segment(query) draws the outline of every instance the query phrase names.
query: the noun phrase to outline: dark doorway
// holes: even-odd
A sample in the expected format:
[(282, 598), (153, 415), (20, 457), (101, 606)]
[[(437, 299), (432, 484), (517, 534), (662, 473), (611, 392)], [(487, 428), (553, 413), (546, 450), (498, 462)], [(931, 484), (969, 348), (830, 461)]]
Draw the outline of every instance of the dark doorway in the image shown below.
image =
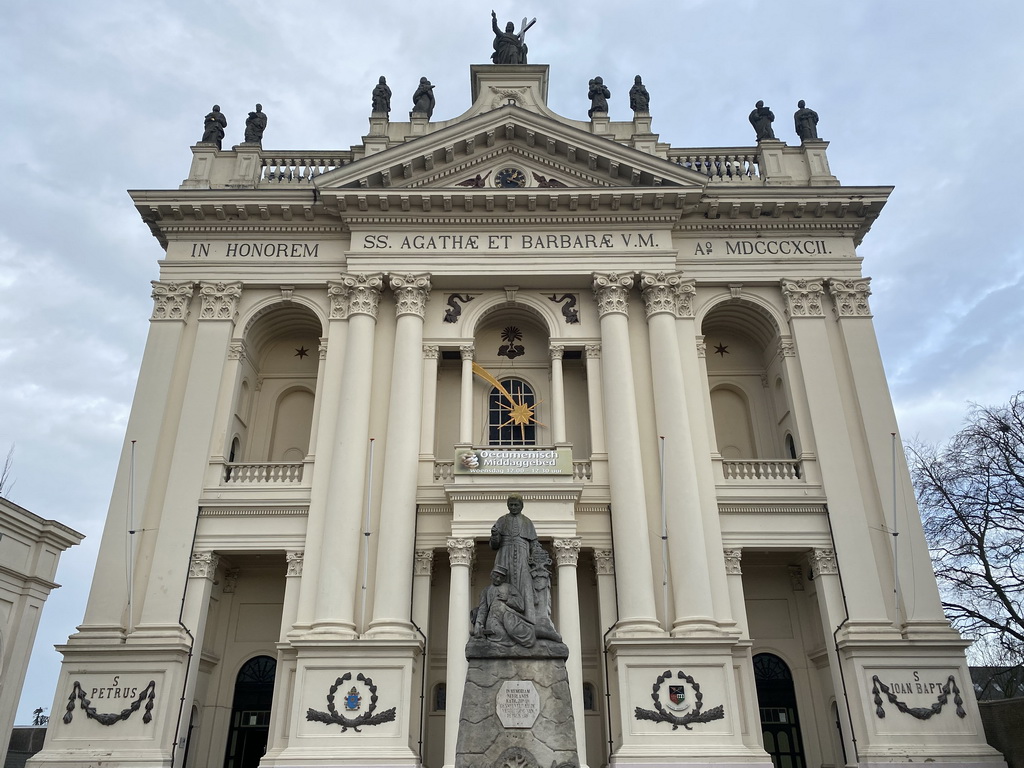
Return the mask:
[(790, 669), (783, 660), (774, 654), (762, 653), (754, 656), (753, 663), (762, 732), (765, 750), (771, 757), (775, 768), (807, 768), (801, 737), (794, 685)]
[(276, 660), (268, 656), (257, 656), (244, 663), (237, 676), (232, 707), (231, 722), (224, 764), (225, 768), (256, 768), (266, 749), (269, 733), (269, 726), (276, 668)]

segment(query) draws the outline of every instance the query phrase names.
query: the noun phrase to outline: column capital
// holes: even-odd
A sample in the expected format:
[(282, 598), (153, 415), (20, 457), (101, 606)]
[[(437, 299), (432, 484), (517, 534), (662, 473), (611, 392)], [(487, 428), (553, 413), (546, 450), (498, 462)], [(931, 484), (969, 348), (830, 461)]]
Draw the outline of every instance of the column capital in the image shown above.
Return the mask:
[(863, 278), (848, 280), (830, 278), (827, 282), (829, 292), (834, 302), (832, 310), (834, 315), (837, 320), (842, 317), (871, 317), (871, 313), (868, 303), (868, 297), (870, 293), (870, 278)]
[(327, 337), (320, 337), (318, 345), (318, 357), (321, 361), (326, 359), (328, 349), (329, 341)]
[(447, 547), (449, 554), (450, 562), (452, 566), (458, 565), (471, 566), (475, 555), (475, 541), (472, 539), (465, 539), (447, 538)]
[(693, 317), (693, 298), (695, 294), (695, 280), (682, 278), (682, 272), (659, 273), (644, 272), (640, 273), (641, 293), (645, 306), (647, 319), (658, 313), (667, 313), (677, 317)]
[(302, 577), (304, 561), (304, 550), (286, 551), (286, 561), (287, 565), (286, 576), (291, 577)]
[(152, 296), (154, 303), (151, 320), (171, 320), (186, 321), (189, 316), (188, 307), (193, 294), (194, 283), (190, 282), (170, 282), (152, 281)]
[(192, 552), (189, 568), (189, 578), (206, 578), (212, 581), (214, 578), (218, 567), (220, 558), (217, 553), (210, 551)]
[(783, 357), (795, 357), (796, 355), (795, 344), (792, 337), (784, 336), (780, 338), (778, 346), (779, 355)]
[(808, 554), (808, 560), (810, 575), (812, 579), (822, 575), (838, 575), (838, 566), (834, 549), (828, 548), (815, 548)]
[(738, 548), (725, 548), (723, 552), (726, 573), (729, 575), (742, 575), (741, 567), (742, 549)]
[(209, 283), (200, 283), (201, 306), (199, 320), (229, 320), (233, 322), (237, 319), (238, 309), (242, 292), (242, 282), (227, 283), (223, 282)]
[(230, 341), (227, 356), (231, 360), (244, 360), (247, 356), (247, 352), (245, 343), (242, 339), (238, 341)]
[(614, 575), (614, 559), (612, 550), (608, 549), (603, 549), (599, 550), (594, 550), (594, 566), (596, 575), (600, 576), (605, 575)]
[(471, 343), (466, 345), (460, 345), (459, 349), (460, 353), (460, 357), (462, 361), (473, 361), (475, 353), (475, 346)]
[(415, 549), (414, 576), (431, 576), (434, 554), (433, 549)]
[(704, 335), (695, 336), (695, 347), (698, 358), (706, 358), (707, 346)]
[(423, 350), (423, 355), (424, 359), (431, 359), (435, 360), (440, 358), (440, 346), (435, 344), (424, 344), (422, 348)]
[(366, 314), (376, 320), (383, 282), (383, 275), (379, 273), (343, 274), (340, 281), (328, 281), (328, 296), (330, 303), (329, 319), (346, 319), (355, 314)]
[(389, 275), (390, 286), (396, 297), (396, 318), (405, 315), (414, 315), (422, 319), (425, 315), (425, 307), (431, 288), (430, 277), (428, 273), (415, 274), (411, 273), (395, 275)]
[(598, 305), (598, 312), (600, 317), (613, 313), (628, 315), (628, 294), (634, 283), (634, 279), (631, 274), (607, 273), (595, 273), (593, 275), (593, 292)]
[(556, 556), (556, 562), (558, 566), (569, 566), (576, 567), (577, 565), (582, 542), (581, 538), (575, 537), (571, 538), (554, 539), (553, 543)]
[(562, 360), (565, 349), (565, 344), (551, 343), (549, 346), (549, 352), (551, 360)]
[(785, 300), (785, 309), (787, 320), (796, 317), (823, 317), (822, 301), (824, 292), (823, 281), (819, 279), (783, 279), (781, 283), (783, 295)]
[(584, 355), (586, 359), (600, 359), (602, 349), (600, 343), (593, 343), (584, 345)]

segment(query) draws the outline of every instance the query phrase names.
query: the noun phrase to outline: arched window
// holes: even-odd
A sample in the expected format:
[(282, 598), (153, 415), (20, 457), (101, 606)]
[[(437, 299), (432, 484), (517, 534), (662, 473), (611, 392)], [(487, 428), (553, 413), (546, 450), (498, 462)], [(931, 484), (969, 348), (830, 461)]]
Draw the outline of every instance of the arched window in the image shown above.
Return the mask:
[(503, 390), (493, 386), (487, 400), (488, 440), (489, 445), (514, 446), (536, 446), (536, 423), (532, 417), (536, 404), (535, 392), (526, 382), (519, 379), (509, 378), (501, 382)]
[(242, 666), (236, 678), (228, 740), (224, 768), (256, 768), (265, 751), (269, 734), (269, 722), (276, 670), (276, 660), (268, 656), (255, 656)]
[(778, 656), (768, 653), (761, 653), (752, 657), (764, 747), (772, 758), (774, 765), (803, 768), (807, 765), (802, 744), (793, 678), (788, 665)]

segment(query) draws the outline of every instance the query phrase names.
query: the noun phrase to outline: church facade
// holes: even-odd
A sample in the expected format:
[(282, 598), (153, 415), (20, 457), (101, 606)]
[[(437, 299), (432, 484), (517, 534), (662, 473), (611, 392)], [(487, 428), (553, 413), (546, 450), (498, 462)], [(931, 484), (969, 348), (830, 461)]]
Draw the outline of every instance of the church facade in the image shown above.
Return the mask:
[(984, 738), (960, 638), (945, 621), (914, 500), (893, 495), (893, 480), (909, 488), (857, 248), (886, 202), (890, 187), (844, 187), (829, 169), (825, 142), (808, 137), (796, 147), (766, 137), (750, 148), (679, 149), (662, 142), (641, 108), (632, 121), (568, 120), (547, 107), (546, 65), (473, 65), (471, 109), (447, 122), (414, 112), (406, 123), (374, 111), (368, 134), (352, 150), (299, 153), (267, 151), (254, 141), (225, 150), (201, 141), (180, 189), (131, 192), (137, 209), (164, 250), (146, 349), (86, 616), (66, 645), (46, 747), (35, 766), (454, 766), (471, 614), (495, 561), (487, 539), (510, 494), (520, 496), (552, 563), (551, 615), (569, 650), (568, 671), (580, 765), (867, 766), (887, 765), (1003, 766)]

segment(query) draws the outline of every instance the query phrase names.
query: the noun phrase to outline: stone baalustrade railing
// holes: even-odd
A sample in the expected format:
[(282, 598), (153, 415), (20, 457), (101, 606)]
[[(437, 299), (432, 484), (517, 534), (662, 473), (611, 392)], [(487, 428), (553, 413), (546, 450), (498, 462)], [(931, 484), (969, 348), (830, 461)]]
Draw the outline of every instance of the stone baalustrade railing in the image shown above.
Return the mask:
[(668, 159), (676, 164), (699, 173), (709, 178), (710, 183), (737, 184), (762, 184), (759, 154), (757, 148), (707, 148), (702, 149), (669, 150)]
[[(433, 478), (435, 482), (447, 483), (452, 481), (455, 475), (454, 466), (454, 461), (434, 461)], [(580, 480), (589, 481), (593, 479), (593, 469), (592, 462), (588, 460), (582, 460), (580, 461), (573, 461), (573, 479)]]
[(751, 460), (722, 460), (722, 466), (725, 480), (740, 481), (789, 481), (800, 480), (802, 475), (801, 462), (797, 460)]
[(337, 169), (352, 161), (352, 152), (332, 153), (273, 153), (265, 152), (262, 156), (259, 186), (294, 185), (310, 185), (314, 178)]
[(298, 484), (302, 482), (304, 465), (301, 461), (297, 463), (229, 463), (225, 464), (224, 484), (229, 485), (252, 484)]

